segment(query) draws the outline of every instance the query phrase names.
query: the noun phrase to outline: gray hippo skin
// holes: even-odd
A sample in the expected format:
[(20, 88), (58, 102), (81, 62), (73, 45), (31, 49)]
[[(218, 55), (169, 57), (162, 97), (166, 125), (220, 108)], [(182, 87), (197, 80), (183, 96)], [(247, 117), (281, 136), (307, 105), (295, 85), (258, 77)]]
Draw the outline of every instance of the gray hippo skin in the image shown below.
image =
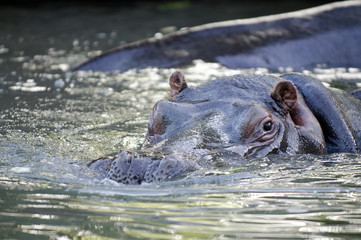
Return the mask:
[(206, 62), (218, 62), (230, 68), (246, 68), (263, 67), (276, 70), (280, 67), (292, 67), (295, 72), (304, 69), (311, 69), (320, 64), (327, 67), (354, 67), (361, 68), (361, 49), (360, 45), (361, 33), (361, 1), (346, 1), (333, 3), (314, 8), (288, 13), (249, 19), (235, 20), (208, 24), (181, 30), (164, 36), (160, 38), (152, 38), (128, 44), (112, 50), (88, 61), (77, 67), (76, 70), (110, 71), (124, 71), (135, 68), (139, 69), (149, 67), (167, 68), (176, 67), (192, 64), (193, 60), (200, 59)]
[(361, 101), (355, 97), (339, 90), (330, 90), (317, 80), (309, 76), (298, 74), (287, 74), (280, 77), (259, 75), (246, 76), (238, 75), (218, 79), (194, 88), (188, 87), (183, 75), (177, 71), (170, 78), (170, 100), (162, 100), (156, 103), (151, 113), (147, 134), (143, 145), (139, 151), (133, 152), (120, 151), (119, 156), (112, 158), (101, 158), (90, 163), (90, 167), (100, 172), (104, 176), (122, 183), (135, 184), (179, 178), (196, 169), (203, 169), (214, 168), (231, 164), (230, 159), (240, 162), (251, 158), (262, 157), (272, 154), (322, 154), (338, 152), (346, 152), (359, 153), (361, 144)]

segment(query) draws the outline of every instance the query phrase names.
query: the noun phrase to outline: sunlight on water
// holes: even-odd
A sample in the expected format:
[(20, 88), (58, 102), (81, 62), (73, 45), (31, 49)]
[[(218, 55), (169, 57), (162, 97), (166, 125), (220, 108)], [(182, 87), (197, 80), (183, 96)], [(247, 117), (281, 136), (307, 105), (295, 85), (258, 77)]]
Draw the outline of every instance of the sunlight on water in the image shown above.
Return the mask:
[[(97, 14), (95, 10), (92, 16), (83, 16), (87, 21), (96, 18), (99, 23), (93, 25), (95, 30), (84, 30), (85, 37), (61, 32), (76, 23), (65, 10), (53, 13), (55, 19), (66, 21), (55, 28), (44, 29), (42, 14), (48, 15), (40, 10), (40, 19), (27, 17), (30, 25), (14, 25), (15, 29), (11, 31), (10, 24), (0, 23), (4, 30), (0, 30), (0, 151), (0, 239), (232, 239), (236, 238), (331, 239), (345, 239), (358, 238), (361, 234), (361, 156), (356, 154), (337, 154), (322, 156), (296, 156), (288, 157), (272, 156), (240, 163), (230, 168), (197, 171), (178, 181), (128, 186), (122, 185), (110, 180), (100, 178), (85, 166), (89, 161), (105, 155), (115, 155), (120, 149), (135, 150), (142, 144), (145, 134), (151, 109), (156, 102), (168, 97), (168, 78), (176, 69), (164, 69), (150, 68), (111, 73), (95, 72), (71, 72), (72, 67), (87, 59), (124, 42), (148, 37), (137, 32), (131, 20), (125, 27), (126, 34), (116, 27), (130, 17), (126, 15)], [(193, 65), (181, 68), (190, 86), (196, 86), (217, 78), (237, 74), (281, 74), (294, 71), (290, 68), (280, 68), (276, 73), (263, 68), (249, 69), (228, 69), (218, 64), (196, 60)], [(304, 74), (310, 74), (323, 81), (325, 85), (350, 91), (361, 87), (361, 70), (356, 68), (336, 68), (328, 69), (321, 66), (311, 71), (305, 69)], [(138, 18), (140, 13), (151, 19), (155, 18), (146, 7), (138, 12), (128, 12)], [(11, 10), (3, 16), (26, 17), (29, 12)], [(112, 29), (104, 25), (102, 19), (108, 17), (114, 24)], [(140, 18), (143, 30), (155, 27)]]
[[(2, 85), (8, 86), (2, 94), (16, 99), (2, 108), (0, 132), (4, 140), (0, 143), (1, 161), (0, 169), (3, 175), (0, 179), (0, 185), (4, 194), (1, 200), (1, 228), (6, 230), (2, 237), (36, 239), (39, 235), (55, 239), (69, 239), (78, 238), (91, 239), (103, 237), (111, 239), (127, 238), (160, 239), (178, 239), (243, 238), (247, 236), (254, 238), (299, 238), (317, 239), (332, 235), (334, 239), (361, 235), (360, 209), (361, 161), (360, 155), (342, 154), (321, 157), (305, 156), (263, 158), (241, 164), (236, 168), (193, 173), (188, 177), (179, 181), (135, 186), (123, 186), (112, 181), (100, 179), (85, 166), (87, 162), (100, 156), (116, 154), (119, 149), (136, 149), (142, 143), (147, 126), (150, 110), (156, 101), (168, 97), (168, 78), (175, 69), (161, 69), (150, 68), (141, 70), (130, 70), (124, 73), (76, 72), (40, 73), (43, 80), (27, 78), (22, 82), (2, 81)], [(231, 70), (214, 63), (207, 63), (197, 60), (194, 65), (181, 69), (192, 87), (220, 77), (236, 74), (281, 74), (292, 69), (272, 73), (265, 69), (247, 69)], [(330, 86), (336, 85), (350, 91), (359, 85), (361, 77), (359, 69), (316, 69), (305, 73), (314, 75)]]
[[(83, 236), (88, 237), (101, 236), (111, 238), (127, 238), (139, 236), (145, 239), (168, 239), (172, 237), (206, 239), (214, 237), (241, 237), (245, 234), (254, 237), (268, 238), (269, 236), (287, 238), (303, 238), (311, 236), (315, 239), (322, 236), (326, 233), (350, 236), (360, 234), (359, 208), (360, 192), (347, 190), (337, 191), (327, 187), (314, 189), (290, 188), (251, 189), (247, 190), (237, 189), (237, 184), (232, 184), (233, 189), (228, 187), (218, 188), (192, 186), (181, 189), (177, 188), (131, 187), (119, 189), (111, 195), (95, 191), (90, 194), (83, 192), (41, 189), (34, 191), (15, 190), (6, 192), (6, 199), (11, 196), (15, 197), (12, 202), (5, 201), (3, 206), (7, 206), (0, 215), (9, 223), (2, 226), (11, 228), (12, 219), (24, 219), (18, 223), (17, 234), (40, 235), (71, 238)], [(33, 219), (31, 223), (26, 223), (25, 219)], [(5, 209), (17, 209), (15, 213)]]

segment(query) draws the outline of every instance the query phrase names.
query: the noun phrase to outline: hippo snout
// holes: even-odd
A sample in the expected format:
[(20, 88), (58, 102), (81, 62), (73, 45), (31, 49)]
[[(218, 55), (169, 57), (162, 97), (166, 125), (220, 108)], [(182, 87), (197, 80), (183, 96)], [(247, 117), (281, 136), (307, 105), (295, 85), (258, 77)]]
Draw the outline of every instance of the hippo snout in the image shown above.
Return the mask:
[(185, 125), (189, 124), (190, 114), (189, 115), (190, 107), (185, 104), (175, 102), (166, 100), (161, 100), (155, 104), (152, 110), (148, 126), (148, 130), (146, 139), (149, 144), (155, 144), (172, 135), (182, 129)]
[(166, 119), (164, 115), (160, 109), (163, 107), (159, 106), (162, 104), (158, 102), (153, 108), (149, 122), (148, 130), (148, 134), (149, 136), (160, 135), (164, 134), (166, 127)]

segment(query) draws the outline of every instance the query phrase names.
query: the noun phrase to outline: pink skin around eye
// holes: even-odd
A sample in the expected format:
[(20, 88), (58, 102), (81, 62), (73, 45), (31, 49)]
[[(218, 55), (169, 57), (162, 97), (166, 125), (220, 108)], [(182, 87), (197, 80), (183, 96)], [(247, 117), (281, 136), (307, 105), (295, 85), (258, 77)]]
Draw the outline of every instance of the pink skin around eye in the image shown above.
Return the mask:
[(254, 109), (249, 113), (251, 117), (243, 134), (243, 139), (246, 143), (261, 142), (266, 142), (272, 140), (276, 134), (278, 130), (278, 126), (273, 119), (271, 113), (266, 109), (262, 107), (259, 107)]

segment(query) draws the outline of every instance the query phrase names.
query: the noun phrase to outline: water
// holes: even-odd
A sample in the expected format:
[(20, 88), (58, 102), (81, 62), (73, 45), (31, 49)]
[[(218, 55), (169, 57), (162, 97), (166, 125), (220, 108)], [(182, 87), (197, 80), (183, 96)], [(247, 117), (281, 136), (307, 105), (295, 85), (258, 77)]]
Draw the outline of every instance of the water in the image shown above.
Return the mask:
[[(39, 6), (33, 9), (6, 7), (0, 9), (0, 214), (0, 239), (7, 239), (247, 239), (358, 239), (361, 235), (361, 156), (356, 154), (340, 154), (317, 156), (270, 157), (252, 160), (231, 169), (197, 172), (179, 181), (133, 186), (120, 185), (108, 180), (100, 179), (86, 167), (86, 163), (101, 156), (114, 154), (120, 149), (135, 149), (141, 144), (145, 134), (150, 111), (155, 102), (167, 96), (169, 75), (176, 69), (144, 69), (112, 74), (87, 72), (72, 72), (71, 68), (87, 58), (123, 43), (151, 36), (157, 33), (213, 21), (275, 13), (309, 6), (271, 5), (235, 4), (231, 7), (212, 6), (202, 3), (181, 2), (177, 5), (137, 3), (119, 8), (84, 6)], [(197, 85), (221, 76), (243, 73), (271, 73), (266, 69), (228, 69), (216, 64), (196, 61), (194, 65), (182, 69), (190, 85)], [(361, 86), (361, 69), (314, 69), (311, 73), (331, 86), (351, 90)], [(209, 14), (193, 17), (201, 9)], [(275, 74), (291, 71), (293, 69), (280, 69)]]

